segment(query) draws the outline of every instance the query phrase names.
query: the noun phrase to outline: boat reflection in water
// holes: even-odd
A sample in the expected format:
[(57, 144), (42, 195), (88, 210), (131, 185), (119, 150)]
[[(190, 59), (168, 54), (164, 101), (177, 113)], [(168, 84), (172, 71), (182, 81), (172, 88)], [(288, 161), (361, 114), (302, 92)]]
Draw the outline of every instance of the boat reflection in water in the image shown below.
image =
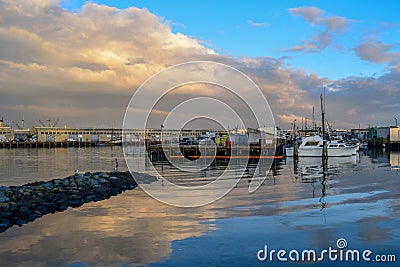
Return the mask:
[(286, 158), (286, 164), (290, 166), (293, 171), (293, 176), (297, 182), (310, 184), (312, 187), (312, 197), (314, 198), (320, 195), (319, 200), (321, 206), (321, 210), (325, 209), (327, 204), (325, 200), (326, 192), (330, 187), (329, 182), (331, 182), (330, 177), (342, 174), (346, 170), (350, 170), (357, 165), (357, 156), (352, 156), (350, 157), (330, 157), (326, 159), (311, 157), (300, 157), (296, 159), (290, 157)]
[(342, 170), (351, 168), (352, 166), (357, 165), (357, 156), (352, 156), (350, 157), (330, 157), (324, 160), (320, 157), (301, 157), (297, 160), (289, 157), (285, 160), (287, 165), (293, 165), (293, 173), (296, 178), (299, 182), (306, 183), (312, 183), (320, 181), (326, 175), (336, 175), (340, 174)]

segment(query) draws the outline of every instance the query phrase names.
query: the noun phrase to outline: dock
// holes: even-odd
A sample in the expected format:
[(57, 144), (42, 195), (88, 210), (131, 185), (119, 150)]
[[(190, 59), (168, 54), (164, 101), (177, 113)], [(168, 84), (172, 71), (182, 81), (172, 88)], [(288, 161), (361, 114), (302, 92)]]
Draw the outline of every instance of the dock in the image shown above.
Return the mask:
[(257, 144), (252, 144), (248, 146), (215, 146), (217, 147), (210, 146), (208, 149), (207, 146), (203, 146), (203, 149), (211, 151), (216, 149), (216, 155), (201, 155), (198, 145), (182, 145), (171, 147), (164, 147), (160, 144), (149, 145), (149, 143), (146, 143), (146, 150), (149, 157), (152, 161), (162, 161), (168, 158), (182, 158), (184, 157), (190, 160), (195, 160), (201, 157), (202, 158), (228, 159), (239, 158), (259, 159), (262, 158), (273, 158), (276, 156), (282, 156), (277, 153), (278, 149), (275, 149), (274, 145), (264, 146)]

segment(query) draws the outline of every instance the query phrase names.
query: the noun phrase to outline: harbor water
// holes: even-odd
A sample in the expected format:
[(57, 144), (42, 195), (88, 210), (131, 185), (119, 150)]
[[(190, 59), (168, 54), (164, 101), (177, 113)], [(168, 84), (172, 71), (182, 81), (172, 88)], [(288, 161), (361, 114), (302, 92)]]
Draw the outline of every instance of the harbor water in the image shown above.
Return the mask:
[[(354, 157), (330, 158), (325, 165), (320, 158), (280, 159), (275, 161), (262, 186), (255, 193), (248, 193), (249, 179), (243, 178), (230, 193), (216, 202), (196, 208), (177, 208), (154, 200), (139, 188), (121, 194), (102, 201), (87, 203), (80, 207), (44, 216), (21, 227), (15, 226), (0, 234), (0, 266), (276, 266), (323, 266), (328, 265), (350, 266), (398, 266), (400, 259), (400, 162), (398, 153), (366, 150)], [(30, 182), (66, 177), (77, 171), (111, 171), (115, 165), (115, 159), (119, 159), (119, 170), (127, 170), (121, 147), (88, 147), (83, 148), (29, 149), (0, 149), (0, 186), (20, 185)], [(320, 262), (299, 261), (295, 263), (268, 258), (261, 262), (258, 256), (265, 256), (264, 250), (304, 251), (313, 249), (318, 252), (329, 248), (338, 249), (338, 240), (346, 241), (346, 249), (363, 251), (370, 250), (373, 261), (367, 263), (362, 259), (350, 262), (343, 259), (330, 260), (327, 256)], [(159, 163), (154, 166), (166, 176), (189, 185), (202, 183), (209, 174), (223, 170), (223, 162), (207, 170), (203, 176), (178, 176), (169, 165)], [(376, 255), (393, 260), (390, 262), (376, 262)], [(133, 152), (132, 157), (141, 157)], [(250, 164), (248, 172), (253, 171)]]

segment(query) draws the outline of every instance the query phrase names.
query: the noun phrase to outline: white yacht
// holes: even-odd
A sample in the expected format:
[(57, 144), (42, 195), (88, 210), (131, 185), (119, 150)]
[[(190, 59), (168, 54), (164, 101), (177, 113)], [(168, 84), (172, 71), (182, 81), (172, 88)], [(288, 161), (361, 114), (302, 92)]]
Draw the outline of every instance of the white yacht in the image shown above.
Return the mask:
[[(298, 148), (298, 153), (299, 157), (322, 157), (323, 141), (322, 136), (316, 135), (304, 138)], [(357, 145), (350, 145), (340, 140), (334, 140), (332, 141), (327, 141), (327, 151), (328, 157), (342, 157), (356, 155)], [(292, 147), (285, 148), (286, 156), (293, 157), (294, 148)]]

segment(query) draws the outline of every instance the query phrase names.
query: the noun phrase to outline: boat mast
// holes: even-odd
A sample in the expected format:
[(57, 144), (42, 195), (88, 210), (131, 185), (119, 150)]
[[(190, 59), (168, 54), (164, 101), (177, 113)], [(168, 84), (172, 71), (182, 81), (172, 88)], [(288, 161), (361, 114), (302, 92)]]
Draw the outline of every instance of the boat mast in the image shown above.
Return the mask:
[(320, 97), (321, 101), (321, 107), (322, 123), (322, 138), (325, 139), (325, 112), (323, 102), (323, 97), (321, 93)]
[(316, 129), (315, 116), (314, 109), (314, 105), (312, 111), (312, 115), (313, 123), (312, 121), (313, 131), (313, 135), (315, 135)]
[[(322, 134), (323, 142), (322, 157), (323, 161), (327, 160), (328, 155), (327, 142), (325, 138), (325, 111), (323, 99), (322, 94), (320, 96), (321, 100), (321, 104), (322, 124)], [(326, 165), (326, 162), (325, 163)]]

